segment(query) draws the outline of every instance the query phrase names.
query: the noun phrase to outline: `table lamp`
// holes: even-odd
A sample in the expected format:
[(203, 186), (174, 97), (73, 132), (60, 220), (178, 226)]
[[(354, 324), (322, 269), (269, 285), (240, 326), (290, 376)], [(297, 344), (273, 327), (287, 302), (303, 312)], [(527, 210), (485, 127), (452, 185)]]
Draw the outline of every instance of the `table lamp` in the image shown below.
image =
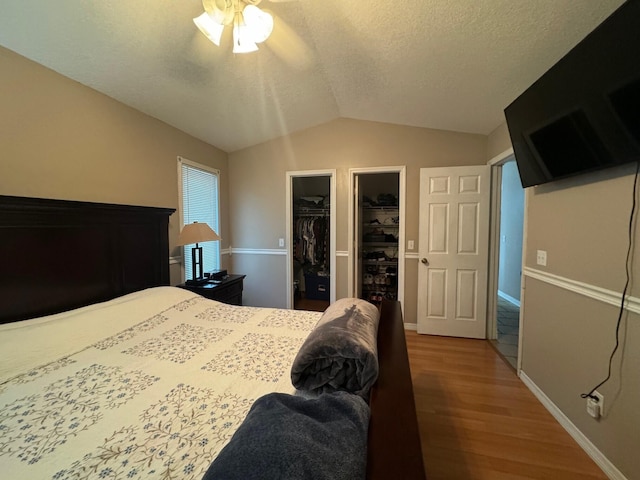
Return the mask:
[(186, 284), (201, 284), (207, 281), (203, 275), (203, 257), (202, 248), (198, 245), (200, 242), (220, 240), (218, 234), (205, 223), (194, 222), (190, 224), (186, 224), (181, 231), (178, 239), (177, 246), (182, 246), (192, 244), (196, 244), (192, 249), (192, 279), (186, 281)]

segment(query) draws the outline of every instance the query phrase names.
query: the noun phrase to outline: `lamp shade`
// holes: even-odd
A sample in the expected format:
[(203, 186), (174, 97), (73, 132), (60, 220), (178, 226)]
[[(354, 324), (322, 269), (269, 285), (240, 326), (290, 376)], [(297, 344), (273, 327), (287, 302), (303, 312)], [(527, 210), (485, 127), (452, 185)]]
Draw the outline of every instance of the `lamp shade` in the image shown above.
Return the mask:
[(183, 227), (178, 239), (177, 246), (181, 246), (208, 241), (220, 240), (218, 234), (205, 223), (193, 222), (195, 223), (188, 224)]

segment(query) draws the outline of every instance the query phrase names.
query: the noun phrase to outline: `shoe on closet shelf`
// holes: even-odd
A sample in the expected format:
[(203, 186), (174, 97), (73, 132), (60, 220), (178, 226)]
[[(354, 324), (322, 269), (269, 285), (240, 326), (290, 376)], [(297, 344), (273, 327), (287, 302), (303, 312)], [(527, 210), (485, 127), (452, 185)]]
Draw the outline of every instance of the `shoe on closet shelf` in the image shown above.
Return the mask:
[(385, 253), (382, 251), (377, 251), (373, 252), (370, 252), (366, 253), (365, 258), (368, 260), (383, 261), (387, 258), (386, 257)]

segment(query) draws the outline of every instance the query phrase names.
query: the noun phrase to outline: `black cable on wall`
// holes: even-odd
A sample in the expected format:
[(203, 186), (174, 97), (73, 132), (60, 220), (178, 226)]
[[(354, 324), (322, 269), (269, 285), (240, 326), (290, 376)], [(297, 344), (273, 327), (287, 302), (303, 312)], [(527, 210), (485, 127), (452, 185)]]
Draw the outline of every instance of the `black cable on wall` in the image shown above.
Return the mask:
[(634, 231), (637, 203), (638, 180), (640, 171), (640, 159), (637, 160), (635, 174), (633, 185), (633, 195), (632, 204), (628, 227), (628, 246), (625, 263), (626, 279), (622, 295), (615, 331), (615, 345), (609, 358), (608, 367), (608, 372), (606, 378), (596, 385), (587, 393), (582, 393), (580, 398), (590, 398), (598, 401), (599, 399), (593, 394), (596, 390), (610, 380), (613, 360), (620, 344), (620, 330), (622, 318), (623, 317), (627, 291), (631, 282), (632, 272), (631, 261), (634, 242)]

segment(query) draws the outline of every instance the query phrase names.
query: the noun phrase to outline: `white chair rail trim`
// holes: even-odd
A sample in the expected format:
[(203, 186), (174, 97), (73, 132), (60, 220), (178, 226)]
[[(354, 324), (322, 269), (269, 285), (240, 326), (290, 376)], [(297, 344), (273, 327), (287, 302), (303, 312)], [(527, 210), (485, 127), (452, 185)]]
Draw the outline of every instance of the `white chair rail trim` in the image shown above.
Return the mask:
[[(221, 254), (245, 254), (268, 255), (286, 255), (286, 249), (266, 249), (244, 248), (229, 248), (231, 249), (221, 251)], [(405, 253), (404, 258), (407, 259), (419, 259), (419, 253)], [(349, 251), (343, 251), (337, 250), (335, 253), (336, 257), (349, 257)]]
[(287, 256), (287, 249), (265, 249), (243, 248), (230, 248), (230, 254), (242, 254), (265, 255), (278, 255)]
[[(182, 256), (170, 256), (169, 259), (169, 263), (170, 265), (177, 264), (182, 264), (183, 260)], [(230, 249), (221, 249), (220, 254), (223, 255), (230, 255), (231, 253)]]
[[(621, 302), (621, 293), (567, 278), (529, 267), (524, 267), (523, 274), (527, 277), (533, 278), (541, 281), (582, 295), (614, 306), (619, 307)], [(636, 314), (640, 314), (640, 298), (627, 295), (625, 302), (625, 309)]]

